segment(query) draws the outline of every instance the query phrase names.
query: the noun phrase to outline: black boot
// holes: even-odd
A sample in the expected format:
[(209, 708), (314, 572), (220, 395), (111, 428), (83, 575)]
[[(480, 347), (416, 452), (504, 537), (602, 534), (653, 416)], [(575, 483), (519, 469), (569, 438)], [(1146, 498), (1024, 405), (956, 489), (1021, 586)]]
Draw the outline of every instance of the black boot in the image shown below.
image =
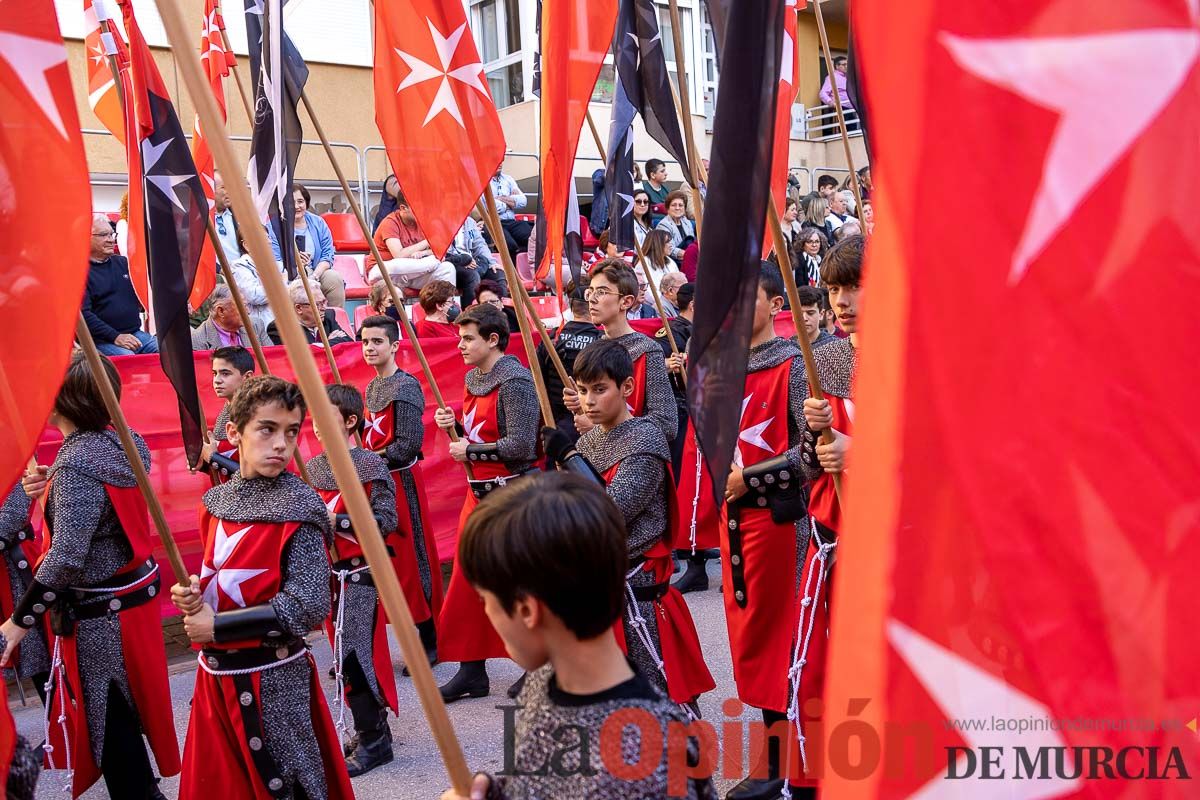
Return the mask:
[[(415, 624), (430, 667), (438, 663), (437, 648), (437, 637), (435, 620), (431, 619)], [(401, 674), (405, 677), (412, 677), (407, 664), (402, 669)]]
[[(778, 738), (768, 737), (766, 743), (767, 772), (765, 777), (748, 777), (733, 787), (725, 796), (726, 800), (774, 800), (781, 797), (785, 782), (781, 775), (780, 765), (781, 761), (780, 753), (781, 747)], [(763, 710), (764, 725), (769, 731), (772, 724), (780, 719), (786, 719), (786, 716), (767, 710)], [(753, 770), (760, 775), (761, 770)]]
[(439, 689), (445, 703), (449, 703), (467, 697), (476, 698), (488, 696), (490, 689), (490, 683), (486, 672), (484, 660), (461, 662), (458, 673)]
[(689, 551), (676, 551), (686, 554), (686, 571), (674, 583), (675, 588), (681, 593), (687, 593), (697, 591), (703, 591), (709, 589), (709, 581), (706, 569), (706, 560), (703, 554), (699, 552), (695, 555), (691, 555)]
[(158, 785), (159, 779), (156, 779), (150, 787), (146, 796), (147, 800), (166, 800), (166, 798), (160, 790)]
[(522, 676), (507, 689), (507, 696), (511, 699), (516, 699), (524, 687), (528, 673), (523, 673)]
[(387, 720), (387, 711), (370, 691), (352, 693), (347, 700), (354, 722), (356, 733), (353, 750), (346, 756), (347, 771), (350, 777), (356, 777), (391, 762), (394, 758), (391, 733)]

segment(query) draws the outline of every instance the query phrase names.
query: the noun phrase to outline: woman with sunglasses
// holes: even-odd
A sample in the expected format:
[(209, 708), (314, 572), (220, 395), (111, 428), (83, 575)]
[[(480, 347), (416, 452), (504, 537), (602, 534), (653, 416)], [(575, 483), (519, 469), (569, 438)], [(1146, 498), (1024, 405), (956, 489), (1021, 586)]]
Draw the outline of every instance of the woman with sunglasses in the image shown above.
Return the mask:
[(637, 189), (633, 194), (633, 218), (634, 232), (638, 245), (644, 247), (645, 237), (654, 228), (651, 211), (651, 199), (649, 193), (642, 189)]

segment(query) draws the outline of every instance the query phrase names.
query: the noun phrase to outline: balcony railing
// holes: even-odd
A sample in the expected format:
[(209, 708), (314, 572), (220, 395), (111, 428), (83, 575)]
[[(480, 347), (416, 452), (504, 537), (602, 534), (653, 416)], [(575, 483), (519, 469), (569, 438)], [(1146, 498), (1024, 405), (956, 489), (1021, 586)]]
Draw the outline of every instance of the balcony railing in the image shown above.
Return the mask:
[[(838, 138), (840, 134), (835, 107), (826, 105), (819, 105), (805, 110), (803, 121), (803, 128), (800, 138), (810, 141), (825, 141)], [(861, 136), (862, 132), (855, 109), (843, 107), (843, 111), (849, 136)]]

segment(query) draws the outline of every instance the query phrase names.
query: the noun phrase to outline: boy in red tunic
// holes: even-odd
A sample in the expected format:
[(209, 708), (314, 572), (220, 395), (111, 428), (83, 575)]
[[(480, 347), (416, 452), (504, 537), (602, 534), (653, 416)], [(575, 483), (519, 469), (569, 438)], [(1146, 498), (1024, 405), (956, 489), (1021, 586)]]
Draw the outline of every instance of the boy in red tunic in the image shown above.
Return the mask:
[(202, 646), (184, 754), (184, 768), (179, 791), (179, 800), (261, 800), (304, 797), (310, 800), (349, 800), (353, 797), (345, 762), (304, 635), (320, 626), (330, 612), (328, 547), (333, 543), (328, 510), (319, 495), (284, 467), (292, 459), (306, 408), (298, 387), (272, 375), (247, 380), (231, 401), (227, 435), (240, 449), (240, 473), (206, 493), (200, 510), (200, 529), (204, 546), (201, 576), (191, 575), (190, 587), (173, 586), (171, 599), (185, 616), (183, 627), (191, 640)]
[[(805, 422), (803, 414), (804, 383), (803, 360), (795, 342), (775, 336), (774, 320), (783, 307), (785, 287), (778, 266), (765, 262), (761, 265), (748, 360), (739, 437), (726, 489), (721, 536), (723, 594), (737, 694), (744, 703), (762, 710), (764, 723), (774, 732), (787, 734), (787, 714), (793, 693), (789, 678), (799, 614), (798, 588), (808, 536), (801, 458)], [(768, 740), (766, 771), (760, 762), (754, 765), (750, 776), (729, 791), (727, 800), (774, 800), (784, 788), (779, 737)], [(798, 749), (789, 745), (792, 774), (800, 775)], [(812, 794), (809, 787), (795, 797)]]
[(396, 511), (399, 522), (394, 534), (386, 542), (393, 550), (392, 561), (430, 664), (438, 661), (436, 621), (443, 601), (443, 590), (435, 537), (429, 514), (420, 464), (424, 430), (422, 419), (425, 406), (423, 390), (415, 377), (398, 366), (396, 356), (399, 349), (399, 327), (396, 321), (387, 316), (375, 315), (365, 319), (360, 331), (364, 361), (377, 372), (365, 390), (366, 415), (364, 419), (363, 446), (384, 458), (395, 484)]
[[(668, 538), (673, 526), (674, 488), (669, 469), (670, 452), (664, 435), (650, 419), (632, 416), (626, 403), (633, 390), (633, 362), (619, 342), (601, 339), (585, 348), (575, 361), (575, 376), (584, 410), (594, 427), (581, 436), (575, 448), (599, 472), (608, 494), (624, 516), (630, 565), (626, 575), (626, 608), (617, 638), (645, 676), (676, 703), (688, 704), (698, 717), (697, 696), (716, 687), (705, 664), (692, 617), (679, 591), (669, 583), (674, 564)], [(556, 429), (551, 435), (560, 441), (546, 450), (558, 455), (570, 441)]]
[(247, 378), (255, 373), (255, 362), (249, 351), (240, 346), (229, 346), (214, 350), (211, 357), (213, 390), (217, 397), (226, 401), (219, 412), (210, 435), (210, 441), (204, 444), (200, 460), (210, 465), (218, 482), (225, 482), (238, 469), (238, 450), (228, 440), (225, 432), (229, 409), (229, 401)]
[[(335, 534), (332, 548), (333, 612), (325, 626), (334, 654), (336, 680), (352, 715), (355, 733), (345, 747), (349, 777), (356, 777), (393, 760), (392, 736), (387, 720), (387, 709), (398, 715), (398, 697), (386, 632), (386, 622), (372, 576), (325, 452), (308, 461), (309, 482), (325, 502)], [(363, 428), (363, 395), (352, 386), (337, 384), (326, 386), (328, 397), (341, 416), (343, 428), (331, 435), (347, 437), (351, 457), (381, 533), (386, 535), (396, 530), (397, 521), (394, 484), (384, 461), (377, 454), (357, 446), (354, 434)], [(343, 700), (339, 696), (337, 717), (342, 728)], [(325, 441), (320, 428), (316, 428), (318, 440)]]
[[(661, 349), (654, 339), (632, 330), (626, 312), (642, 302), (636, 275), (622, 258), (610, 258), (602, 261), (593, 268), (585, 294), (592, 322), (604, 328), (604, 338), (619, 342), (627, 351), (634, 364), (634, 389), (628, 400), (632, 416), (647, 416), (661, 429), (668, 443), (675, 438), (678, 427), (678, 410)], [(563, 393), (564, 404), (575, 414), (576, 429), (582, 434), (594, 426), (583, 411), (578, 394), (567, 386)]]
[[(465, 363), (473, 367), (465, 377), (463, 417), (460, 425), (450, 408), (435, 411), (435, 423), (445, 431), (456, 430), (461, 439), (449, 442), (449, 453), (455, 461), (471, 464), (473, 475), (459, 520), (459, 531), (480, 499), (495, 489), (535, 469), (539, 410), (530, 372), (517, 359), (504, 353), (509, 340), (509, 327), (504, 313), (490, 304), (478, 304), (467, 309), (455, 320), (459, 328), (459, 349)], [(476, 593), (464, 579), (456, 561), (439, 621), (443, 659), (461, 661), (458, 673), (440, 689), (447, 703), (461, 698), (486, 696), (490, 690), (485, 659), (505, 657), (504, 645), (484, 614)]]
[[(82, 354), (77, 354), (68, 368), (49, 420), (65, 437), (48, 474), (42, 466), (22, 482), (31, 499), (47, 493), (45, 549), (35, 565), (33, 578), (0, 631), (7, 644), (0, 663), (8, 664), (21, 639), (48, 614), (56, 656), (61, 651), (62, 664), (53, 671), (46, 711), (50, 725), (47, 768), (74, 768), (72, 795), (78, 798), (102, 775), (110, 798), (162, 798), (142, 737), (148, 738), (160, 772), (166, 777), (180, 770), (157, 597), (161, 585), (158, 566), (152, 556), (148, 512), (93, 375)], [(102, 357), (103, 367), (119, 399), (121, 388), (119, 376), (111, 361)], [(149, 450), (139, 434), (132, 435), (147, 472), (151, 466)]]

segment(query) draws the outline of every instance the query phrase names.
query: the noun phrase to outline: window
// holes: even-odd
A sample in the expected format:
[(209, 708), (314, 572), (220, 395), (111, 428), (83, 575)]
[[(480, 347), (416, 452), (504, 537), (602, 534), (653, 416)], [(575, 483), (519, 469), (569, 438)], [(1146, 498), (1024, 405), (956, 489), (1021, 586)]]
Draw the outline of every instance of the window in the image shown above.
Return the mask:
[(522, 65), (519, 0), (470, 0), (471, 26), (484, 66), (485, 74), (497, 108), (502, 108), (524, 101), (524, 73)]

